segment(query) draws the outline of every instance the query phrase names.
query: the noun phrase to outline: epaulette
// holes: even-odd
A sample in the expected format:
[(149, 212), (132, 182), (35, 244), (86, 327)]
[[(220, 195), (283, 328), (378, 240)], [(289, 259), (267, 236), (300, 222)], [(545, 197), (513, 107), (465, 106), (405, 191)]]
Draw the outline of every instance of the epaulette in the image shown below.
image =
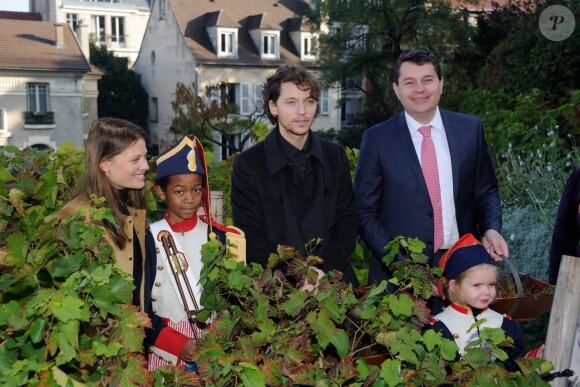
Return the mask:
[(431, 325), (435, 325), (435, 324), (440, 321), (434, 317), (431, 317), (430, 320)]
[(507, 314), (503, 314), (503, 317), (509, 320), (512, 320), (512, 317)]

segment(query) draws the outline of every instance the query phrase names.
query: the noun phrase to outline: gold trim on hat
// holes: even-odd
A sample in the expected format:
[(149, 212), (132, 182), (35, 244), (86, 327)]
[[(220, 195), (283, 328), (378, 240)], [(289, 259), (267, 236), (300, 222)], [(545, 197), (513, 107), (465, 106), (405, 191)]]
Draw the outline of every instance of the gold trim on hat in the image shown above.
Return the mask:
[(163, 162), (167, 160), (169, 158), (173, 156), (187, 146), (189, 146), (195, 153), (195, 141), (188, 137), (190, 136), (185, 136), (179, 144), (178, 144), (172, 149), (158, 158), (156, 164), (159, 165)]

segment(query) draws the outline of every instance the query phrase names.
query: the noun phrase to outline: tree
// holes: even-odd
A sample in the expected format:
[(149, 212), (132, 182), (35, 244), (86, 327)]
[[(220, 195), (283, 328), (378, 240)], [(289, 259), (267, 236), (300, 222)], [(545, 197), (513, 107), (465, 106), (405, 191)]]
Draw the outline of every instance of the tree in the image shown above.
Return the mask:
[(148, 95), (141, 83), (140, 76), (133, 70), (128, 67), (128, 58), (118, 57), (112, 53), (107, 51), (106, 47), (98, 47), (91, 43), (90, 52), (91, 64), (103, 69), (105, 73), (98, 83), (99, 92), (98, 103), (99, 117), (112, 117), (121, 118), (133, 123), (147, 130), (148, 126)]
[(320, 19), (314, 21), (328, 23), (331, 32), (320, 37), (319, 46), (323, 82), (330, 85), (343, 83), (350, 79), (361, 80), (354, 82), (365, 97), (364, 125), (368, 126), (381, 121), (399, 111), (400, 107), (392, 90), (392, 72), (393, 66), (400, 53), (405, 49), (423, 46), (436, 53), (448, 72), (453, 69), (455, 60), (463, 55), (468, 55), (474, 48), (471, 39), (473, 31), (464, 21), (460, 12), (454, 12), (445, 1), (436, 0), (428, 3), (422, 0), (323, 0), (319, 4)]
[(175, 98), (171, 103), (175, 116), (172, 122), (171, 131), (177, 134), (194, 133), (203, 143), (217, 145), (223, 149), (227, 149), (227, 155), (241, 152), (247, 142), (251, 139), (261, 139), (267, 134), (268, 130), (266, 125), (260, 119), (263, 115), (257, 106), (249, 116), (236, 115), (238, 109), (237, 105), (231, 101), (228, 92), (229, 85), (226, 81), (217, 84), (206, 86), (205, 95), (197, 95), (196, 86), (193, 82), (190, 86), (180, 83), (176, 84)]
[(501, 88), (511, 94), (529, 93), (536, 88), (562, 98), (571, 91), (580, 88), (580, 33), (577, 27), (571, 37), (561, 41), (554, 41), (545, 37), (538, 26), (539, 17), (547, 7), (554, 5), (564, 5), (575, 15), (580, 14), (580, 3), (576, 1), (534, 0), (514, 0), (503, 6), (494, 1), (494, 12), (484, 19), (482, 31), (477, 43), (487, 46), (489, 54), (479, 80), (479, 87), (493, 91)]

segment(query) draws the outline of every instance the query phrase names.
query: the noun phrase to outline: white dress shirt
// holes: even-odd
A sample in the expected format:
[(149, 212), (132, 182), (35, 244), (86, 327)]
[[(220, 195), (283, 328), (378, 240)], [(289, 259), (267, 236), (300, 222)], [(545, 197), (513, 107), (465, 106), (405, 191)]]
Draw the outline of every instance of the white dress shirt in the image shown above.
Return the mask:
[[(444, 242), (440, 249), (448, 249), (459, 239), (454, 200), (452, 166), (449, 148), (445, 130), (438, 107), (436, 113), (429, 124), (431, 127), (431, 135), (435, 149), (438, 167), (442, 206), (442, 214), (444, 237)], [(416, 121), (405, 111), (405, 117), (420, 164), (421, 162), (421, 148), (423, 139), (423, 135), (419, 132), (419, 128), (424, 125)]]

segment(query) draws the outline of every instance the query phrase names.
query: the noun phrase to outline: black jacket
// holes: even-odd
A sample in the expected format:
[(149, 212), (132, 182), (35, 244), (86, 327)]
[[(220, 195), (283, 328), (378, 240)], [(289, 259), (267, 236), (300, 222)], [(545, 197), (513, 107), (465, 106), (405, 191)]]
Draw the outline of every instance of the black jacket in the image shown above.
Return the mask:
[(312, 173), (306, 184), (311, 184), (312, 193), (310, 202), (304, 202), (297, 199), (301, 194), (294, 181), (294, 170), (282, 148), (279, 138), (279, 131), (276, 127), (262, 142), (241, 153), (234, 161), (232, 179), (231, 199), (234, 225), (245, 232), (247, 243), (247, 261), (266, 265), (270, 253), (275, 252), (279, 244), (289, 245), (305, 253), (305, 245), (313, 235), (323, 240), (318, 249), (310, 252), (324, 259), (323, 271), (336, 269), (344, 274), (343, 280), (357, 285), (358, 281), (348, 258), (355, 246), (359, 222), (359, 217), (354, 205), (349, 163), (343, 146), (317, 138), (311, 131), (309, 159), (312, 167)]

